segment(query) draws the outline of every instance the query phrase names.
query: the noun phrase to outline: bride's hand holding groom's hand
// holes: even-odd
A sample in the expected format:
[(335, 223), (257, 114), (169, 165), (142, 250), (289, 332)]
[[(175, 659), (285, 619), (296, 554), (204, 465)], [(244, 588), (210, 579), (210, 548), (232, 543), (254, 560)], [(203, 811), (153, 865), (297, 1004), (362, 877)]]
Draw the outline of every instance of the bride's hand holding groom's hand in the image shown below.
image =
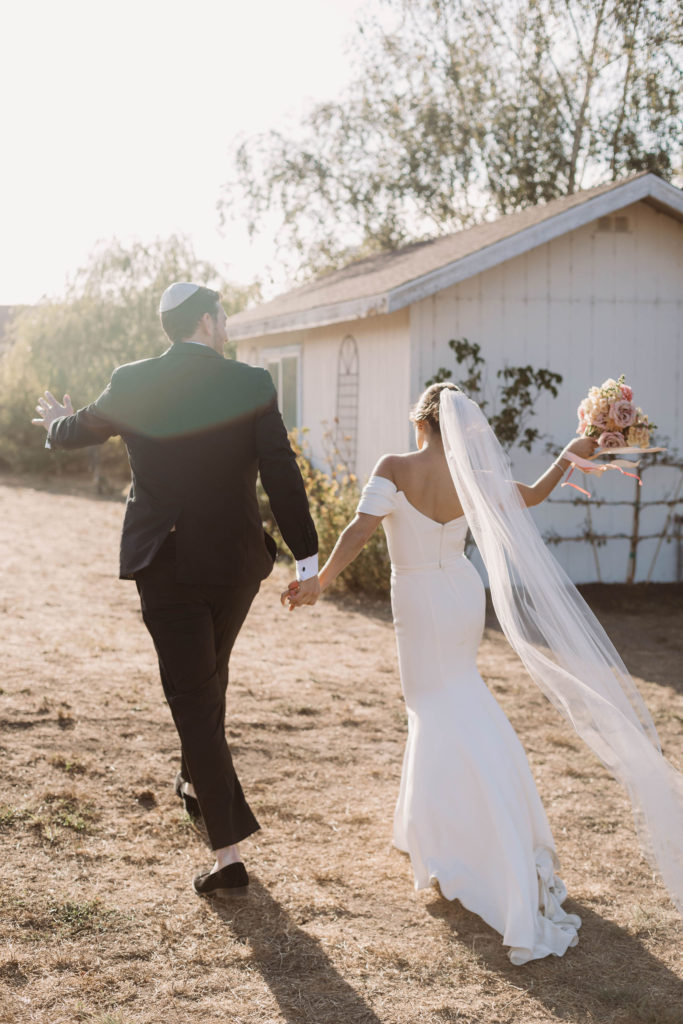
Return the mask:
[(295, 580), (290, 583), (287, 590), (283, 591), (280, 599), (283, 606), (288, 605), (290, 612), (302, 605), (311, 605), (315, 604), (321, 592), (320, 579), (316, 576), (304, 581), (299, 581)]
[(289, 611), (303, 604), (314, 604), (322, 592), (328, 588), (342, 571), (351, 563), (360, 552), (369, 538), (379, 525), (383, 517), (358, 512), (342, 532), (335, 545), (333, 550), (318, 576), (305, 582), (292, 581), (287, 590), (281, 594), (281, 605), (289, 604)]

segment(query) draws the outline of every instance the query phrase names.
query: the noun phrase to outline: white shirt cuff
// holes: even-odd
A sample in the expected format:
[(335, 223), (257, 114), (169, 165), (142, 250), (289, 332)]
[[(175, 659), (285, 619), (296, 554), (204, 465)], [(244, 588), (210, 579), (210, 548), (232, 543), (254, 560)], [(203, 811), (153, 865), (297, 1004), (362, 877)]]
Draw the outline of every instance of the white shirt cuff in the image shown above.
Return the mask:
[(298, 581), (304, 581), (310, 579), (318, 574), (318, 553), (301, 560), (296, 560), (296, 577)]

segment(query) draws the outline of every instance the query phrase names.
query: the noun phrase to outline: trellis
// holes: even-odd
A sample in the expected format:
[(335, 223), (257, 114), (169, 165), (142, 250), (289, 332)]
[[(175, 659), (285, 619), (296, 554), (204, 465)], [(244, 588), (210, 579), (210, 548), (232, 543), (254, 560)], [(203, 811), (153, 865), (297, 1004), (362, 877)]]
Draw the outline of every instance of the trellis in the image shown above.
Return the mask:
[(338, 356), (337, 377), (336, 421), (337, 428), (336, 445), (346, 465), (354, 473), (356, 468), (359, 398), (359, 359), (357, 342), (352, 335), (346, 335), (341, 342)]
[[(642, 501), (642, 489), (636, 480), (634, 487), (634, 497), (630, 500), (613, 500), (596, 497), (574, 497), (567, 499), (549, 498), (548, 503), (585, 507), (586, 513), (583, 530), (577, 535), (561, 536), (553, 531), (546, 531), (544, 538), (548, 544), (588, 542), (592, 548), (598, 582), (603, 582), (600, 566), (599, 548), (614, 540), (626, 540), (630, 542), (625, 583), (634, 583), (636, 573), (638, 546), (646, 540), (657, 540), (657, 545), (649, 566), (645, 582), (650, 582), (658, 556), (664, 543), (676, 543), (676, 579), (679, 583), (683, 578), (683, 515), (676, 510), (683, 507), (683, 461), (665, 459), (653, 459), (640, 467), (639, 471), (642, 479), (650, 467), (664, 467), (679, 468), (679, 475), (667, 498)], [(593, 526), (592, 510), (608, 506), (630, 506), (633, 510), (631, 532), (596, 532)], [(654, 533), (642, 533), (640, 527), (642, 509), (655, 506), (668, 507), (668, 512), (662, 529)]]

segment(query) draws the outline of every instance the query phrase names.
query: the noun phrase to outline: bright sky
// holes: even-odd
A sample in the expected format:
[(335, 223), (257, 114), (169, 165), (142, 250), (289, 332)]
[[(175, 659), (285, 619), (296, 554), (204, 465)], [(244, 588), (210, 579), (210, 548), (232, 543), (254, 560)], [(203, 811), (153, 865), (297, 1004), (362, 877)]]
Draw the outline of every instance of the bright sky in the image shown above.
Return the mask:
[(230, 224), (221, 238), (216, 208), (221, 186), (230, 173), (229, 150), (237, 136), (295, 124), (312, 101), (335, 98), (351, 74), (346, 49), (362, 0), (101, 0), (18, 0), (3, 7), (3, 42), (0, 75), (3, 144), (0, 165), (0, 304), (29, 303), (63, 290), (65, 278), (84, 263), (98, 239), (149, 240), (181, 231), (192, 238), (198, 257), (212, 261), (229, 279), (245, 284), (263, 274), (274, 253), (272, 237), (250, 246), (243, 226)]

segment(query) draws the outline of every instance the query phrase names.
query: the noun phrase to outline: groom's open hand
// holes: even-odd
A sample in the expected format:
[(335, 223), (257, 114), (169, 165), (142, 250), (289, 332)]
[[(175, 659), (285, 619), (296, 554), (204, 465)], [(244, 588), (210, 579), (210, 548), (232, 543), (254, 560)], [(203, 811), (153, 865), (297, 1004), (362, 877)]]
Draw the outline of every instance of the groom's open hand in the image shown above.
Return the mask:
[(63, 404), (60, 404), (50, 391), (46, 391), (44, 396), (39, 397), (36, 411), (39, 415), (31, 421), (34, 424), (42, 426), (47, 432), (50, 428), (51, 424), (57, 419), (65, 416), (73, 415), (74, 411), (69, 395), (65, 394), (63, 398)]
[(320, 594), (320, 586), (319, 577), (316, 576), (304, 581), (293, 581), (289, 584), (288, 589), (281, 594), (281, 604), (284, 606), (288, 604), (290, 612), (301, 605), (311, 605), (315, 604)]

